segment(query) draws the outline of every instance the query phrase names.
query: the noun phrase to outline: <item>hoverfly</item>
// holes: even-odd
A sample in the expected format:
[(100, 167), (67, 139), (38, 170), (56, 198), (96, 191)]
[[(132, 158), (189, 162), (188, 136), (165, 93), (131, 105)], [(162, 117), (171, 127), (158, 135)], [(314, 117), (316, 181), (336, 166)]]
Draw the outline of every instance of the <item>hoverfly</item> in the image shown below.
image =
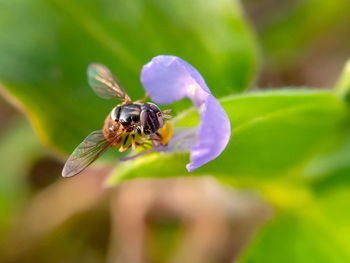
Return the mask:
[[(129, 96), (122, 87), (116, 77), (112, 74), (108, 68), (101, 64), (94, 63), (89, 65), (87, 72), (89, 84), (97, 95), (102, 98), (107, 99), (116, 97), (124, 101), (112, 109), (106, 118), (104, 124), (103, 129), (95, 131), (88, 135), (82, 143), (77, 146), (66, 162), (62, 172), (62, 177), (71, 177), (81, 172), (99, 157), (111, 146), (120, 146), (119, 151), (122, 152), (130, 148), (135, 149), (139, 146), (145, 147), (146, 144), (153, 141), (158, 141), (164, 145), (169, 141), (172, 135), (172, 131), (170, 123), (164, 120), (172, 117), (166, 114), (172, 110), (166, 110), (162, 112), (156, 104), (150, 103), (142, 103), (146, 100), (147, 96), (143, 99), (133, 103)], [(164, 123), (166, 127), (163, 129)]]

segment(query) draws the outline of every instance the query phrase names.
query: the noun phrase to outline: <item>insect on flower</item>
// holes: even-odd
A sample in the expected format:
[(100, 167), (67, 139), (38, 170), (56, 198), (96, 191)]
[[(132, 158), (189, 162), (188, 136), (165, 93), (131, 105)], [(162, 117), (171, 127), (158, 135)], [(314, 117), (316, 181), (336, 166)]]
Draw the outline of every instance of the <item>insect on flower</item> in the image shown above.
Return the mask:
[(99, 157), (110, 147), (115, 147), (119, 146), (119, 151), (124, 152), (130, 148), (135, 149), (138, 147), (148, 147), (152, 146), (152, 141), (156, 141), (165, 146), (172, 136), (171, 123), (165, 120), (172, 117), (166, 114), (172, 110), (161, 111), (157, 105), (153, 103), (144, 103), (147, 97), (143, 99), (133, 102), (120, 84), (116, 77), (103, 64), (90, 64), (87, 71), (89, 84), (98, 96), (105, 99), (118, 98), (124, 101), (112, 109), (105, 120), (103, 129), (95, 131), (88, 135), (82, 143), (78, 145), (66, 162), (62, 172), (62, 177), (71, 177), (81, 172)]

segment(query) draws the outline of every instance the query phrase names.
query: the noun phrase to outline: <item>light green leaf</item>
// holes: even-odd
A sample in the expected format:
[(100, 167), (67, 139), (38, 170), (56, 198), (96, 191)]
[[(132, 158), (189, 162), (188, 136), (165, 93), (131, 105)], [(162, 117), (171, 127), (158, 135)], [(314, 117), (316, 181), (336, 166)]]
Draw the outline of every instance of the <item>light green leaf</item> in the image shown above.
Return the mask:
[[(269, 177), (280, 176), (292, 171), (299, 171), (314, 156), (327, 149), (337, 147), (344, 137), (344, 127), (348, 122), (346, 105), (332, 93), (323, 91), (293, 90), (284, 90), (280, 91), (258, 92), (228, 97), (220, 101), (230, 119), (231, 123), (232, 135), (228, 146), (219, 157), (191, 173), (186, 172), (185, 164), (189, 162), (189, 154), (159, 154), (155, 153), (126, 163), (120, 163), (108, 181), (109, 186), (127, 178), (144, 177), (162, 177), (182, 175), (196, 175), (211, 174), (221, 178), (221, 180), (229, 181), (240, 176), (244, 178), (253, 177)], [(184, 118), (184, 122), (195, 121), (193, 114)]]
[(343, 98), (345, 101), (349, 103), (350, 101), (350, 59), (346, 64), (343, 71), (341, 76), (336, 86), (336, 90), (339, 96)]
[(339, 147), (332, 151), (315, 157), (305, 168), (302, 172), (302, 175), (306, 177), (309, 184), (316, 190), (321, 192), (330, 190), (337, 186), (349, 186), (350, 184), (350, 131), (348, 131), (346, 137)]
[(241, 258), (239, 262), (301, 262), (314, 263), (326, 262), (350, 262), (350, 256), (349, 240), (350, 233), (348, 223), (350, 219), (349, 193), (348, 189), (337, 190), (310, 200), (302, 205), (288, 210), (284, 209), (277, 211), (275, 219), (270, 222), (259, 234), (254, 240), (250, 247)]
[[(97, 97), (87, 85), (86, 68), (90, 62), (103, 62), (116, 74), (132, 99), (136, 100), (144, 96), (144, 91), (140, 84), (140, 72), (143, 65), (159, 54), (170, 54), (179, 56), (189, 62), (200, 71), (215, 95), (220, 96), (227, 95), (247, 88), (254, 75), (257, 53), (253, 37), (244, 19), (238, 1), (226, 0), (211, 1), (205, 0), (186, 1), (156, 0), (146, 1), (102, 0), (34, 0), (30, 1), (22, 0), (0, 0), (0, 28), (2, 35), (0, 42), (0, 81), (6, 90), (7, 97), (15, 98), (23, 105), (41, 138), (47, 145), (64, 153), (70, 153), (91, 131), (101, 129), (105, 117), (118, 102), (117, 100), (106, 101)], [(174, 110), (184, 108), (189, 103), (182, 102), (175, 105)]]
[[(331, 151), (319, 156), (317, 156), (307, 165), (302, 173), (304, 176), (308, 177), (310, 184), (319, 191), (327, 190), (331, 189), (335, 186), (344, 185), (349, 185), (350, 181), (349, 172), (350, 174), (350, 132), (349, 127), (344, 127), (344, 132), (346, 133), (346, 137), (339, 147), (336, 148)], [(350, 61), (346, 65), (336, 86), (336, 93), (347, 105), (350, 101)]]

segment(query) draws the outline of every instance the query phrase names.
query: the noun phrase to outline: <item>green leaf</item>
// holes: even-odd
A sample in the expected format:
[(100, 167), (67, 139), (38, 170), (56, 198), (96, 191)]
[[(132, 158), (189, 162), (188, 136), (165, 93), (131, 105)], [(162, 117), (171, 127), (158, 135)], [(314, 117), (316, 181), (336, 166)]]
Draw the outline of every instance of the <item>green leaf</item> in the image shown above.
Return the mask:
[[(185, 1), (157, 0), (145, 1), (103, 0), (34, 0), (30, 1), (22, 0), (0, 0), (0, 27), (2, 34), (0, 42), (0, 81), (6, 89), (7, 96), (18, 100), (26, 111), (43, 141), (50, 147), (69, 154), (91, 131), (101, 129), (105, 117), (118, 101), (114, 100), (106, 101), (97, 97), (87, 85), (86, 68), (90, 62), (100, 62), (106, 64), (118, 77), (132, 99), (136, 100), (145, 94), (139, 80), (142, 66), (155, 56), (161, 54), (177, 55), (186, 60), (200, 71), (215, 95), (224, 96), (247, 88), (254, 75), (257, 54), (254, 40), (237, 1), (227, 0), (210, 1), (206, 0)], [(188, 103), (182, 102), (175, 105), (174, 110), (184, 108)]]
[(339, 96), (344, 99), (347, 103), (350, 103), (350, 59), (346, 64), (339, 80), (336, 86), (336, 90)]
[(313, 198), (299, 206), (287, 210), (281, 209), (277, 211), (275, 219), (268, 224), (259, 234), (254, 240), (250, 247), (241, 258), (239, 262), (318, 262), (350, 262), (350, 251), (349, 247), (350, 239), (349, 223), (350, 218), (349, 193), (348, 188), (342, 190), (338, 189), (330, 193)]
[[(350, 179), (349, 175), (350, 169), (350, 127), (344, 127), (345, 138), (340, 145), (331, 151), (327, 152), (323, 155), (317, 156), (308, 164), (302, 172), (302, 175), (308, 178), (308, 183), (316, 190), (321, 192), (330, 190), (337, 186), (346, 185), (350, 185)], [(336, 95), (347, 104), (350, 102), (350, 62), (347, 62), (335, 89)]]
[(350, 169), (350, 131), (348, 130), (345, 138), (341, 145), (332, 151), (326, 153), (315, 157), (305, 168), (302, 172), (302, 175), (306, 177), (309, 184), (317, 191), (321, 192), (330, 190), (337, 186), (350, 186), (350, 175), (349, 177)]
[[(220, 101), (222, 105), (230, 118), (232, 133), (229, 145), (219, 157), (191, 173), (186, 172), (185, 164), (189, 162), (189, 154), (159, 154), (155, 153), (135, 160), (119, 164), (107, 183), (113, 185), (126, 178), (145, 177), (162, 177), (184, 175), (196, 175), (211, 174), (221, 178), (221, 180), (228, 182), (238, 177), (246, 179), (250, 177), (269, 177), (280, 176), (292, 171), (299, 171), (314, 156), (328, 149), (338, 146), (344, 136), (344, 128), (347, 123), (347, 114), (346, 105), (332, 93), (321, 91), (299, 90), (278, 90), (267, 92), (248, 93), (241, 95), (228, 97)], [(194, 114), (191, 114), (184, 118), (184, 122), (195, 122)]]

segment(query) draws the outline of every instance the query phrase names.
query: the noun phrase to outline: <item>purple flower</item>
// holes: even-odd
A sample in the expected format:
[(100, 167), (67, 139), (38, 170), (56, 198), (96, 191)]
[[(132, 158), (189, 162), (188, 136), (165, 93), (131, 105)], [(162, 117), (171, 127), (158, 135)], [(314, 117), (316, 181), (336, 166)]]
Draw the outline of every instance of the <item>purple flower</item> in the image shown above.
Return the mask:
[(231, 132), (229, 119), (226, 113), (216, 98), (211, 93), (204, 80), (198, 71), (187, 62), (175, 56), (160, 55), (144, 66), (141, 73), (141, 81), (146, 91), (154, 102), (167, 105), (184, 98), (191, 99), (200, 116), (200, 123), (198, 129), (177, 129), (174, 134), (173, 138), (169, 141), (168, 146), (158, 146), (153, 149), (157, 151), (175, 151), (179, 148), (183, 149), (187, 147), (190, 152), (191, 158), (191, 162), (186, 166), (189, 172), (194, 170), (219, 156), (229, 142)]

